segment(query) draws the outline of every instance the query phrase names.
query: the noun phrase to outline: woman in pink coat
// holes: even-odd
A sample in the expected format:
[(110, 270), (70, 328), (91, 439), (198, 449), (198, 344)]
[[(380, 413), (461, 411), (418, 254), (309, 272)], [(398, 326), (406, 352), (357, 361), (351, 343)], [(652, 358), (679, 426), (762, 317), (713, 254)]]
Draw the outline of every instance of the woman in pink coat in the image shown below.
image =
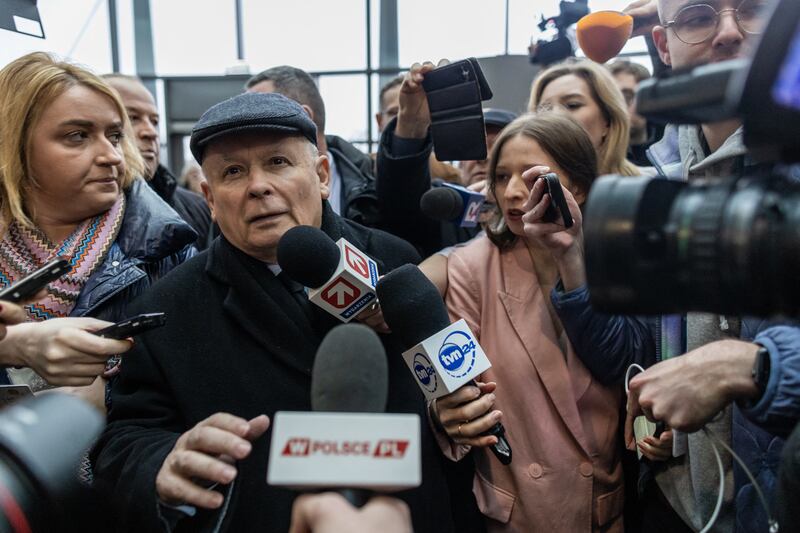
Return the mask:
[[(475, 446), (476, 474), (473, 489), (489, 531), (568, 533), (623, 530), (623, 484), (620, 457), (623, 449), (618, 437), (621, 389), (606, 387), (594, 379), (576, 356), (550, 301), (550, 293), (560, 276), (551, 252), (525, 237), (522, 216), (534, 206), (529, 204), (530, 189), (539, 176), (552, 171), (558, 175), (574, 217), (578, 215), (597, 171), (596, 153), (586, 132), (567, 115), (549, 113), (522, 116), (504, 129), (492, 149), (488, 185), (496, 198), (499, 212), (485, 235), (454, 251), (449, 257), (446, 301), (452, 320), (464, 318), (494, 365), (481, 376), (480, 388), (469, 385), (432, 403), (432, 412), (442, 450), (452, 461), (461, 459)], [(487, 447), (497, 438), (481, 434), (501, 419), (513, 450), (513, 463), (502, 466)]]

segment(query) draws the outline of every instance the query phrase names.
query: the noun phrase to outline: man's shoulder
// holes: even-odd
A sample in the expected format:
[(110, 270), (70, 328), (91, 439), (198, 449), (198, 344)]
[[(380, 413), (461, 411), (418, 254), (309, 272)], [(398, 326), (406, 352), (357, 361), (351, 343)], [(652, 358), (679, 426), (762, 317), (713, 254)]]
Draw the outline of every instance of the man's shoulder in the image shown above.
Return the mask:
[(182, 304), (178, 298), (182, 293), (197, 296), (206, 289), (209, 278), (206, 272), (206, 266), (208, 259), (208, 251), (204, 251), (190, 258), (170, 271), (150, 287), (146, 292), (136, 299), (136, 303), (141, 305), (178, 306), (185, 305), (185, 300)]
[(325, 135), (326, 142), (330, 151), (334, 157), (337, 157), (337, 166), (341, 173), (343, 165), (338, 162), (343, 158), (358, 169), (368, 177), (373, 177), (373, 160), (369, 155), (364, 153), (352, 144), (340, 137), (335, 135)]
[(405, 240), (381, 230), (367, 227), (347, 219), (342, 218), (342, 223), (346, 229), (344, 238), (357, 240), (359, 245), (363, 247), (363, 251), (384, 262), (389, 269), (406, 263), (419, 264), (421, 258), (415, 248)]

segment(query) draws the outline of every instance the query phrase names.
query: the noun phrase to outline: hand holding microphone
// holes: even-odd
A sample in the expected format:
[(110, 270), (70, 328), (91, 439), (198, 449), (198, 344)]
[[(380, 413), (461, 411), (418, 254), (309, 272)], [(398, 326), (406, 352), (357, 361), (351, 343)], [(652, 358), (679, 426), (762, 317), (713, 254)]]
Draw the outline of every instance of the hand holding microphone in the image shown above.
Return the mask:
[(473, 227), (478, 224), (482, 206), (486, 199), (485, 194), (453, 184), (442, 182), (441, 186), (430, 188), (420, 199), (420, 208), (423, 214), (433, 219), (453, 223), (461, 227)]
[(466, 385), (450, 394), (434, 400), (433, 405), (433, 412), (451, 440), (459, 444), (480, 447), (488, 447), (497, 444), (499, 438), (488, 433), (502, 418), (502, 412), (498, 410), (493, 410), (495, 398), (493, 392), (496, 388), (496, 383), (492, 382), (486, 383), (475, 382), (475, 385)]
[(413, 533), (410, 513), (407, 504), (396, 498), (381, 496), (374, 497), (360, 509), (353, 506), (337, 493), (323, 493), (314, 495), (302, 495), (295, 500), (292, 511), (292, 520), (289, 533), (371, 533), (378, 531), (385, 533)]
[(375, 285), (378, 279), (377, 263), (342, 237), (336, 243), (320, 229), (309, 226), (297, 226), (286, 232), (280, 240), (277, 249), (277, 260), (283, 272), (296, 282), (311, 289), (308, 293), (308, 300), (345, 323), (355, 318), (363, 320), (380, 332), (388, 331), (380, 316), (377, 316)]
[[(445, 305), (436, 288), (416, 266), (406, 265), (391, 272), (380, 279), (376, 289), (382, 304), (384, 315), (393, 332), (409, 350), (403, 353), (404, 358), (426, 398), (433, 399), (461, 391), (478, 387), (473, 379), (492, 366), (463, 319), (451, 325)], [(502, 424), (496, 418), (493, 424), (483, 433), (491, 438), (484, 440), (501, 463), (510, 465), (512, 458), (512, 451)], [(483, 423), (489, 420), (484, 418), (480, 423), (472, 425), (469, 430), (483, 429)], [(460, 403), (451, 396), (445, 402), (454, 406)], [(462, 438), (465, 425), (473, 421), (465, 417), (462, 421)], [(481, 414), (471, 405), (466, 414)], [(462, 391), (457, 399), (470, 394)], [(455, 421), (448, 420), (452, 429)], [(492, 399), (482, 401), (491, 403)], [(490, 418), (498, 415), (491, 413)]]

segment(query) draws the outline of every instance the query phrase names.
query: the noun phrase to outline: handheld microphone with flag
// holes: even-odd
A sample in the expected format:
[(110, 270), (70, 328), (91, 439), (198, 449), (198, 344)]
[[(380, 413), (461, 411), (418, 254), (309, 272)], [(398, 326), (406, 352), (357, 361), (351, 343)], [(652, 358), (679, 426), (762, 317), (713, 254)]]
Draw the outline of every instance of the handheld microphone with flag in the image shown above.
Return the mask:
[(287, 231), (279, 241), (277, 249), (277, 261), (283, 272), (295, 281), (311, 289), (308, 294), (309, 300), (345, 323), (350, 321), (364, 308), (376, 299), (375, 287), (378, 277), (377, 263), (342, 237), (336, 243), (320, 229), (309, 226), (297, 226)]
[(274, 417), (267, 480), (269, 484), (299, 489), (337, 489), (354, 505), (360, 506), (367, 501), (372, 491), (394, 491), (418, 487), (421, 482), (420, 447), (420, 419), (417, 414), (385, 414), (388, 392), (388, 367), (383, 346), (376, 333), (364, 325), (350, 324), (339, 326), (330, 331), (319, 346), (312, 371), (311, 402), (313, 412), (277, 412)]
[[(438, 290), (416, 266), (405, 265), (381, 277), (376, 288), (379, 297), (384, 318), (394, 334), (406, 346), (412, 346), (402, 355), (426, 398), (433, 399), (451, 393), (465, 385), (475, 385), (474, 378), (492, 366), (463, 319), (451, 324), (447, 311)], [(501, 463), (507, 465), (511, 463), (512, 451), (502, 424), (498, 422), (486, 434), (496, 436), (499, 441), (490, 448)]]
[(420, 200), (420, 208), (423, 214), (435, 220), (455, 223), (461, 227), (475, 227), (482, 207), (485, 201), (486, 196), (457, 185), (442, 182), (440, 186), (434, 187), (424, 193)]

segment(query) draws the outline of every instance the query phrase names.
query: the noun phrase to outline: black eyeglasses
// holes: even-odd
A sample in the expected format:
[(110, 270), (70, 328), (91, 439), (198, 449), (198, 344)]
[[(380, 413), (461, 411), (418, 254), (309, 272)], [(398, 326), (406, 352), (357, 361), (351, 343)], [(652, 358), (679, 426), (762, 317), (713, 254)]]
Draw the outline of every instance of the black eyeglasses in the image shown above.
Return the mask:
[(735, 9), (731, 8), (718, 11), (709, 4), (695, 4), (684, 7), (676, 14), (675, 19), (663, 24), (664, 28), (672, 28), (677, 38), (687, 44), (699, 44), (712, 38), (717, 30), (721, 15), (727, 12), (732, 12), (741, 30), (748, 34), (757, 35), (762, 33), (767, 22), (765, 10), (768, 2), (764, 0), (745, 0)]

